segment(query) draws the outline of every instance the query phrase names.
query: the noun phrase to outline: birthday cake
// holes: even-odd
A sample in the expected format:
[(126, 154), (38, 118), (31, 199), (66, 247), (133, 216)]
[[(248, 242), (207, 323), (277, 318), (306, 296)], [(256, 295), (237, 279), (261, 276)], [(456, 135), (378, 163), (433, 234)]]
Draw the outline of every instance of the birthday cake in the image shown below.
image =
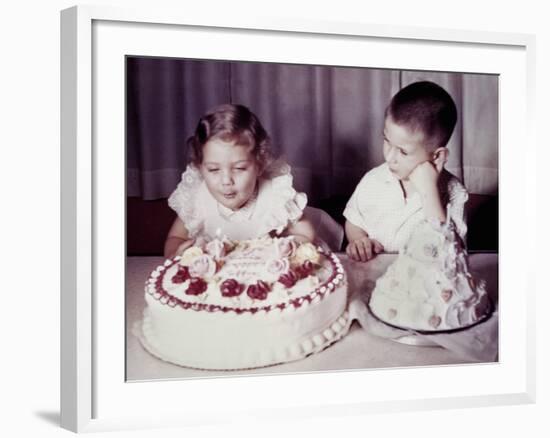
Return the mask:
[(142, 327), (142, 344), (154, 355), (166, 361), (188, 367), (207, 369), (239, 369), (259, 367), (296, 360), (320, 351), (343, 337), (347, 332), (350, 323), (347, 310), (347, 281), (342, 265), (335, 255), (309, 243), (297, 244), (292, 237), (284, 238), (266, 238), (237, 242), (220, 239), (213, 240), (203, 247), (191, 247), (180, 256), (168, 260), (153, 271), (146, 283), (145, 290), (146, 307)]
[(383, 276), (378, 279), (369, 302), (370, 311), (380, 320), (398, 328), (417, 330), (427, 332), (450, 331), (470, 327), (483, 319), (491, 312), (491, 305), (485, 287), (485, 282), (476, 280), (469, 271), (466, 251), (457, 239), (450, 223), (436, 224), (425, 220), (413, 233), (395, 261), (389, 267)]

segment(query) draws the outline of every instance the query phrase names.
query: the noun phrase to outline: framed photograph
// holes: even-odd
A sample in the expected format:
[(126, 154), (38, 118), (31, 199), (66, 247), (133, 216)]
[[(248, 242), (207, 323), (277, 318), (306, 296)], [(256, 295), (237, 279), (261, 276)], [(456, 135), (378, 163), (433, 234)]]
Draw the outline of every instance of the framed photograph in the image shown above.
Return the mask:
[[(534, 148), (529, 122), (533, 109), (533, 36), (335, 23), (245, 19), (229, 22), (190, 15), (79, 6), (62, 11), (62, 427), (77, 431), (221, 423), (239, 418), (273, 419), (287, 416), (340, 415), (352, 408), (356, 413), (533, 402), (534, 392), (533, 289), (528, 282), (530, 265), (515, 252), (524, 242), (515, 230), (531, 223), (528, 233), (534, 234), (534, 220), (516, 205), (519, 199), (534, 203), (534, 177), (526, 173), (527, 154), (511, 154), (519, 142), (526, 150)], [(221, 104), (243, 104), (257, 116), (271, 139), (272, 152), (291, 166), (295, 192), (307, 194), (309, 213), (323, 241), (342, 263), (349, 288), (346, 315), (325, 338), (335, 339), (317, 350), (299, 353), (224, 368), (222, 350), (229, 339), (196, 344), (216, 365), (179, 358), (148, 344), (144, 312), (155, 302), (171, 308), (213, 308), (205, 294), (195, 300), (163, 298), (156, 277), (168, 278), (171, 266), (164, 256), (164, 239), (180, 212), (169, 209), (167, 201), (194, 159), (185, 145), (203, 115)], [(470, 196), (465, 211), (472, 278), (482, 278), (493, 308), (466, 337), (449, 332), (435, 335), (414, 329), (396, 337), (392, 331), (377, 331), (363, 293), (371, 294), (377, 280), (398, 257), (396, 249), (363, 264), (349, 259), (343, 235), (344, 209), (364, 174), (387, 160), (383, 146), (388, 141), (386, 107), (399, 90), (422, 81), (444, 88), (457, 109), (457, 123), (447, 143), (446, 169), (463, 183)], [(178, 332), (188, 345), (195, 333)], [(325, 333), (343, 315), (318, 330)]]

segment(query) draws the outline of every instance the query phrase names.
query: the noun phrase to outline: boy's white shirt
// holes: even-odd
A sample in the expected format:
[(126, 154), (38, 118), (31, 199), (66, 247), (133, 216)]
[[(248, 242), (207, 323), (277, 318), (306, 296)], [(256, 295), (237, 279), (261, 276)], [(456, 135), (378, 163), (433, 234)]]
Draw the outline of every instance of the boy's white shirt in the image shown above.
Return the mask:
[[(405, 198), (400, 183), (391, 173), (386, 162), (366, 173), (357, 186), (344, 211), (345, 218), (353, 224), (366, 231), (369, 236), (382, 244), (386, 252), (398, 252), (408, 240), (413, 230), (425, 217), (422, 201), (418, 193), (413, 193), (410, 197)], [(439, 188), (444, 207), (448, 212), (458, 234), (465, 244), (467, 228), (465, 220), (465, 204), (468, 198), (468, 193), (458, 179), (447, 171), (443, 170), (439, 178)]]

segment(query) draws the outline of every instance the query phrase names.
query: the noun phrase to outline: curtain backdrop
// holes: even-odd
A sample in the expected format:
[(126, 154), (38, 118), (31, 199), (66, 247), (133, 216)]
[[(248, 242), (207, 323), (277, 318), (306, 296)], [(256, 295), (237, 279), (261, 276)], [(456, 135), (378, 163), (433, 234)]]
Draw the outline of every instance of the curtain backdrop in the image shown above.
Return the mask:
[(148, 200), (167, 197), (174, 190), (187, 163), (186, 139), (192, 134), (200, 117), (209, 109), (221, 103), (242, 103), (255, 112), (271, 137), (275, 154), (284, 157), (292, 167), (297, 190), (306, 192), (312, 204), (335, 197), (347, 199), (364, 173), (383, 162), (382, 145), (383, 113), (392, 96), (401, 88), (414, 81), (428, 79), (441, 85), (451, 94), (458, 108), (458, 122), (448, 146), (450, 153), (447, 169), (461, 179), (470, 193), (495, 195), (498, 189), (498, 76), (491, 75), (338, 67), (238, 62), (206, 61), (157, 58), (127, 57), (127, 194)]

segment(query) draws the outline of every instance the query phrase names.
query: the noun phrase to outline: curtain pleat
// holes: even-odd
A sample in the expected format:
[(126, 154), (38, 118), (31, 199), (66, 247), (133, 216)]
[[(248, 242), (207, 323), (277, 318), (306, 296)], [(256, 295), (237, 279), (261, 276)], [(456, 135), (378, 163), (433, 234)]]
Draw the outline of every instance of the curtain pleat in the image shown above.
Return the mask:
[(382, 163), (382, 134), (385, 108), (394, 94), (402, 87), (417, 80), (431, 80), (443, 86), (456, 102), (459, 116), (457, 126), (448, 145), (450, 153), (447, 168), (464, 182), (470, 193), (496, 194), (498, 187), (498, 77), (493, 75), (280, 64), (129, 57), (127, 63), (127, 189), (128, 196), (140, 196), (144, 199), (166, 198), (176, 186), (189, 159), (185, 141), (193, 133), (199, 118), (210, 108), (226, 102), (246, 104), (259, 118), (271, 137), (273, 152), (287, 160), (292, 167), (296, 188), (307, 193), (312, 205), (334, 197), (347, 199), (365, 172)]
[(127, 58), (127, 191), (129, 196), (140, 196), (145, 199), (154, 199), (166, 197), (174, 190), (188, 161), (188, 152), (185, 140), (192, 134), (201, 115), (213, 106), (230, 100), (230, 86), (228, 80), (229, 64), (224, 62), (209, 62), (153, 58)]

